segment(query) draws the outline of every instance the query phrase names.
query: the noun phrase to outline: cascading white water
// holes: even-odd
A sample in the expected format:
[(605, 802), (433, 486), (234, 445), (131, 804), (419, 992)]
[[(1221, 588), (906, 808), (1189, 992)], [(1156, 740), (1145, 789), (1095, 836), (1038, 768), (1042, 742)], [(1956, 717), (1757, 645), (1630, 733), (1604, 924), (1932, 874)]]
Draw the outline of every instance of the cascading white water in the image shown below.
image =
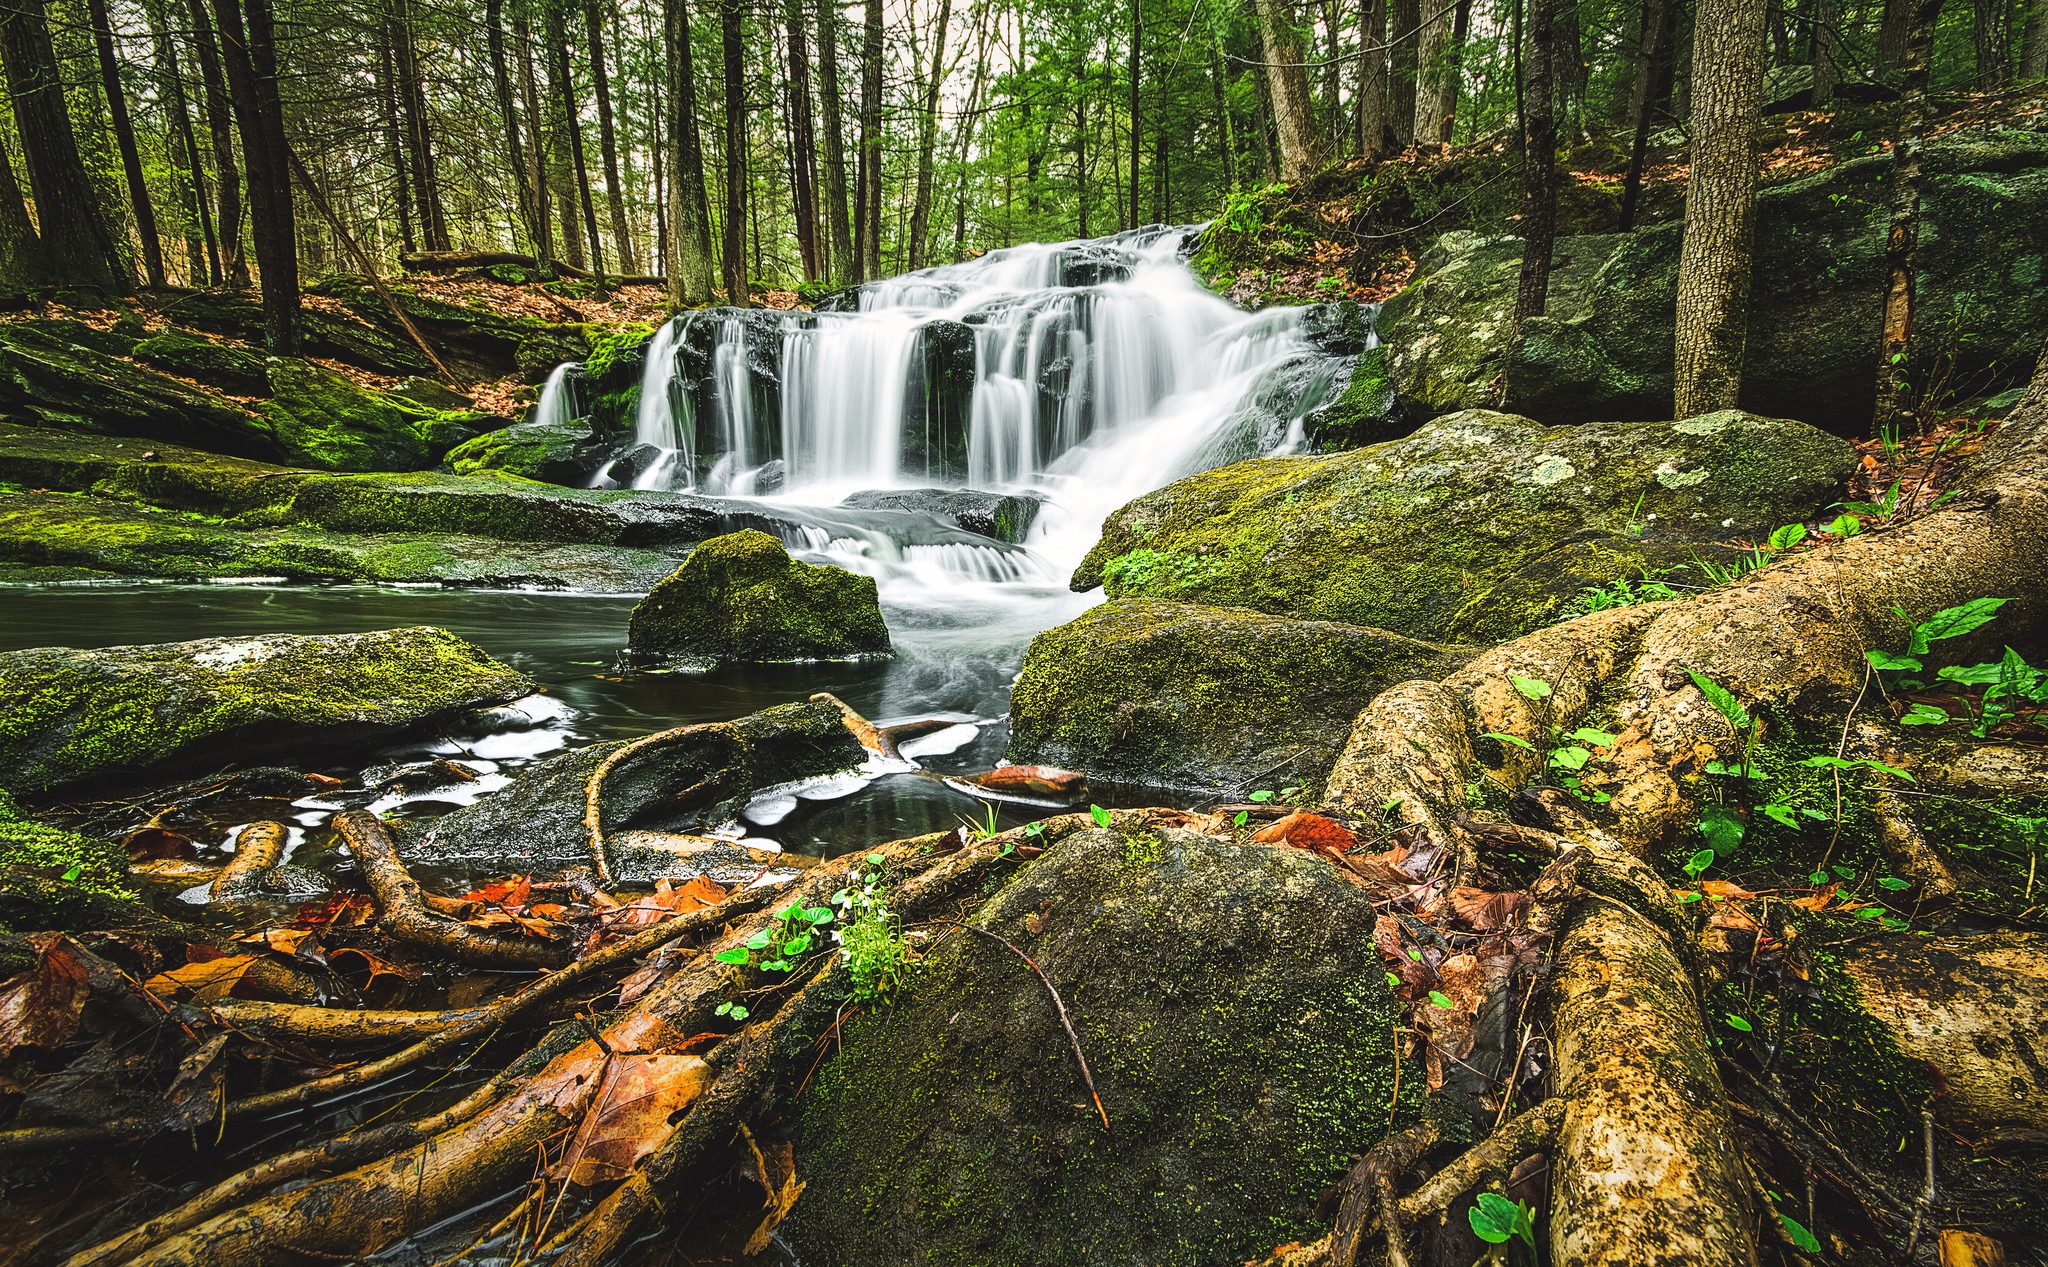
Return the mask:
[(540, 424), (559, 424), (571, 421), (576, 415), (570, 373), (577, 368), (572, 362), (556, 366), (545, 381), (535, 407), (531, 421)]

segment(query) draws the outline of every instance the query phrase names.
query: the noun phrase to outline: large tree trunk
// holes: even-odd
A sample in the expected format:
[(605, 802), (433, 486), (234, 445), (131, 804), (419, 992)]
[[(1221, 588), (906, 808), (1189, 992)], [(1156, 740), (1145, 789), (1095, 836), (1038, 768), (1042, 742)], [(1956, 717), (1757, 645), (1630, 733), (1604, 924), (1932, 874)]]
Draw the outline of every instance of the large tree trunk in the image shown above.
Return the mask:
[(543, 107), (535, 64), (534, 42), (526, 4), (515, 0), (513, 15), (514, 36), (519, 58), (521, 103), (528, 123), (530, 144), (526, 150), (527, 180), (533, 199), (536, 256), (544, 264), (552, 264), (557, 258), (553, 231), (554, 219), (550, 201), (552, 194), (552, 158), (546, 128), (546, 113)]
[(598, 0), (585, 0), (584, 11), (594, 91), (599, 116), (601, 153), (610, 200), (610, 215), (621, 274), (632, 275), (638, 271), (627, 218), (625, 187), (622, 180), (611, 95), (605, 63), (602, 12)]
[(1312, 175), (1322, 162), (1320, 137), (1314, 121), (1302, 48), (1295, 31), (1292, 9), (1287, 0), (1258, 0), (1257, 4), (1271, 108), (1280, 158), (1280, 179), (1292, 184)]
[(49, 281), (56, 284), (124, 293), (132, 285), (79, 154), (50, 37), (44, 0), (22, 0), (0, 11), (0, 50), (36, 212), (44, 268)]
[(2048, 0), (2031, 0), (2024, 28), (2023, 41), (2016, 78), (2024, 82), (2048, 78)]
[(1678, 287), (1674, 375), (1675, 414), (1682, 418), (1737, 405), (1745, 350), (1758, 170), (1756, 131), (1762, 103), (1765, 42), (1764, 0), (1702, 0), (1695, 28), (1691, 84), (1692, 159)]
[(555, 26), (551, 30), (551, 50), (561, 93), (560, 102), (566, 125), (566, 139), (571, 161), (575, 190), (589, 249), (590, 270), (602, 287), (604, 281), (605, 265), (581, 128), (580, 109), (574, 93), (574, 76), (566, 34), (566, 16), (558, 6), (566, 0), (555, 0), (551, 5)]
[(1544, 314), (1556, 226), (1557, 200), (1556, 150), (1557, 140), (1550, 36), (1556, 0), (1529, 0), (1529, 53), (1524, 67), (1526, 132), (1523, 142), (1524, 196), (1521, 229), (1525, 244), (1514, 311), (1514, 338), (1519, 339), (1523, 319)]
[(1390, 114), (1395, 149), (1405, 148), (1416, 142), (1415, 119), (1418, 97), (1418, 45), (1421, 23), (1421, 0), (1391, 0), (1391, 29), (1390, 72), (1391, 94)]
[(825, 237), (828, 250), (830, 277), (843, 280), (858, 275), (860, 265), (854, 254), (844, 148), (843, 107), (839, 76), (839, 10), (835, 0), (818, 0), (820, 94), (824, 129), (823, 177)]
[(166, 283), (161, 246), (155, 213), (149, 195), (119, 65), (106, 0), (87, 0), (87, 13), (93, 29), (93, 38), (102, 82), (134, 218), (148, 286), (161, 289)]
[(502, 14), (503, 0), (486, 0), (485, 22), (494, 96), (505, 136), (507, 160), (513, 174), (517, 212), (529, 245), (537, 258), (545, 258), (540, 246), (542, 235), (534, 199), (534, 189), (527, 163), (526, 146), (522, 140), (520, 125), (505, 48)]
[(2009, 0), (1974, 0), (1972, 12), (1972, 32), (1976, 74), (1976, 87), (1982, 91), (1997, 91), (2008, 85), (2012, 64), (2010, 29), (2011, 9)]
[(668, 81), (667, 126), (670, 175), (668, 186), (671, 258), (667, 265), (672, 303), (696, 308), (712, 301), (715, 282), (707, 194), (700, 137), (689, 12), (685, 0), (664, 0), (664, 36)]
[(857, 282), (881, 277), (881, 222), (883, 141), (881, 121), (884, 46), (883, 37), (883, 10), (881, 0), (866, 0), (862, 60), (862, 79), (860, 133), (861, 154), (859, 167), (860, 205), (856, 249), (861, 259), (854, 278)]
[(237, 0), (213, 0), (214, 17), (222, 38), (223, 60), (248, 172), (250, 220), (264, 308), (266, 349), (274, 356), (296, 355), (298, 348), (299, 289), (296, 226), (278, 80), (271, 0), (241, 0), (247, 12), (237, 7)]
[(951, 0), (940, 0), (931, 65), (924, 99), (921, 105), (919, 147), (916, 186), (908, 236), (908, 267), (914, 271), (925, 266), (938, 128), (938, 107), (944, 72), (944, 56), (947, 28), (951, 15)]
[(1813, 70), (1812, 103), (1818, 109), (1832, 104), (1840, 75), (1839, 51), (1842, 11), (1840, 0), (1813, 0), (1812, 60)]
[(393, 181), (393, 201), (398, 223), (402, 254), (412, 254), (420, 248), (414, 230), (413, 182), (408, 178), (406, 127), (398, 84), (397, 59), (393, 46), (396, 34), (395, 24), (386, 21), (379, 28), (383, 37), (379, 45), (379, 88), (384, 119), (385, 142)]
[(35, 228), (27, 212), (20, 187), (4, 146), (0, 146), (0, 293), (15, 295), (35, 289), (44, 282), (44, 258)]
[(1887, 280), (1879, 353), (1874, 428), (1913, 422), (1915, 401), (1910, 378), (1914, 307), (1914, 266), (1919, 232), (1921, 153), (1926, 123), (1932, 42), (1942, 0), (1915, 0), (1905, 59), (1905, 75), (1888, 186), (1890, 214), (1885, 253)]
[(417, 221), (427, 250), (448, 250), (450, 245), (435, 163), (431, 130), (416, 46), (409, 0), (393, 0), (391, 39), (411, 171)]
[(542, 23), (542, 59), (546, 96), (545, 107), (549, 124), (545, 135), (547, 184), (555, 202), (556, 218), (561, 228), (561, 251), (563, 260), (578, 269), (589, 268), (579, 208), (579, 185), (576, 172), (581, 159), (572, 145), (572, 120), (565, 106), (573, 98), (573, 86), (567, 77), (565, 0), (540, 0)]
[(721, 30), (725, 173), (722, 265), (727, 302), (736, 307), (749, 307), (749, 274), (745, 252), (749, 183), (749, 164), (743, 22), (743, 0), (718, 0)]
[(200, 68), (205, 114), (213, 149), (217, 198), (217, 232), (221, 246), (225, 282), (239, 290), (251, 284), (243, 240), (244, 216), (242, 174), (236, 158), (232, 109), (206, 0), (188, 0), (193, 24), (193, 45)]
[(1668, 84), (1671, 53), (1679, 7), (1676, 0), (1644, 0), (1640, 47), (1630, 105), (1630, 123), (1633, 133), (1630, 158), (1625, 175), (1618, 228), (1625, 233), (1633, 228), (1652, 123), (1661, 96), (1659, 84)]
[[(816, 185), (817, 173), (806, 26), (802, 0), (787, 0), (785, 27), (789, 59), (789, 131), (792, 177), (793, 211), (803, 269), (806, 281), (814, 281), (830, 273), (829, 254), (822, 241)], [(832, 0), (820, 0), (828, 6)]]
[(1387, 27), (1387, 0), (1360, 0), (1360, 58), (1355, 109), (1356, 131), (1354, 143), (1357, 155), (1369, 159), (1377, 158), (1392, 142), (1388, 136)]
[(1412, 134), (1417, 145), (1438, 144), (1444, 122), (1443, 108), (1447, 81), (1450, 74), (1450, 50), (1456, 0), (1421, 0), (1422, 21), (1418, 36), (1418, 62)]

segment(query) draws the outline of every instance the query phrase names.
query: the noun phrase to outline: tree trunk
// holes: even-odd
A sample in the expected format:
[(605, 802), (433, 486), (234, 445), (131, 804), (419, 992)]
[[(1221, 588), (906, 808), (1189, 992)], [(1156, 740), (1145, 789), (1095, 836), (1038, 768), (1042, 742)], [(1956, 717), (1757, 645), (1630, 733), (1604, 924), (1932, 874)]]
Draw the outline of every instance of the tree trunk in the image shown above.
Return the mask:
[(862, 281), (881, 277), (881, 225), (883, 140), (881, 122), (881, 102), (883, 82), (883, 10), (881, 0), (866, 0), (862, 63), (863, 71), (860, 128), (862, 154), (860, 161), (860, 265), (854, 280)]
[(1421, 0), (1391, 0), (1391, 101), (1390, 112), (1394, 148), (1403, 149), (1416, 142), (1415, 119), (1418, 98), (1417, 75), (1417, 48), (1421, 22)]
[(1915, 401), (1910, 379), (1915, 291), (1914, 268), (1920, 217), (1921, 153), (1925, 131), (1932, 42), (1942, 0), (1916, 0), (1905, 55), (1905, 73), (1888, 188), (1890, 215), (1885, 254), (1887, 281), (1878, 367), (1874, 427), (1910, 425), (1915, 416)]
[(819, 0), (818, 9), (820, 90), (824, 130), (823, 178), (825, 235), (830, 263), (828, 273), (837, 280), (858, 276), (861, 264), (854, 254), (850, 217), (844, 141), (842, 97), (839, 79), (839, 11), (836, 0)]
[(581, 158), (571, 148), (573, 120), (565, 114), (565, 104), (571, 101), (574, 92), (567, 77), (565, 4), (570, 0), (540, 0), (542, 21), (542, 55), (549, 126), (546, 136), (547, 150), (547, 182), (555, 201), (556, 217), (561, 227), (562, 259), (580, 270), (588, 267), (579, 207), (579, 187), (576, 171)]
[(1511, 345), (1519, 339), (1524, 318), (1544, 314), (1555, 233), (1557, 205), (1556, 147), (1557, 138), (1550, 50), (1556, 0), (1528, 0), (1529, 47), (1524, 73), (1526, 133), (1523, 143), (1524, 195), (1521, 230), (1525, 245), (1514, 312)]
[(223, 284), (222, 256), (213, 218), (209, 192), (174, 39), (170, 34), (168, 16), (156, 1), (145, 6), (145, 14), (150, 24), (163, 91), (171, 111), (176, 140), (174, 159), (188, 174), (193, 197), (192, 213), (197, 217), (205, 255), (204, 270), (194, 270), (193, 286), (200, 286), (202, 276), (213, 287)]
[(534, 201), (534, 192), (527, 161), (505, 48), (502, 16), (503, 0), (486, 0), (485, 23), (494, 95), (504, 132), (507, 158), (513, 174), (517, 211), (530, 246), (537, 258), (545, 258), (540, 246), (542, 234)]
[(409, 0), (393, 0), (390, 41), (393, 52), (417, 221), (421, 237), (428, 250), (447, 250), (450, 246), (433, 154), (431, 131), (413, 34)]
[(1418, 35), (1418, 62), (1412, 134), (1416, 145), (1438, 144), (1441, 133), (1446, 82), (1449, 76), (1450, 48), (1455, 0), (1421, 0), (1422, 22)]
[(1385, 46), (1387, 39), (1387, 0), (1360, 0), (1360, 56), (1355, 116), (1356, 124), (1355, 149), (1359, 156), (1373, 160), (1389, 147), (1388, 129), (1387, 56)]
[(566, 134), (577, 198), (590, 252), (590, 268), (600, 287), (604, 284), (604, 257), (592, 193), (581, 127), (580, 110), (574, 92), (574, 77), (566, 31), (566, 16), (558, 7), (567, 0), (550, 0), (550, 8), (555, 15), (550, 48), (561, 90), (560, 101), (566, 124)]
[(382, 39), (379, 46), (380, 88), (385, 119), (386, 146), (393, 177), (394, 199), (402, 252), (410, 255), (419, 248), (414, 229), (414, 208), (412, 183), (408, 178), (408, 161), (406, 157), (406, 128), (397, 80), (396, 59), (393, 46), (396, 35), (395, 23), (386, 22), (381, 25)]
[(1884, 0), (1876, 48), (1877, 70), (1886, 70), (1900, 66), (1905, 58), (1915, 0)]
[(251, 283), (243, 242), (244, 207), (241, 172), (236, 160), (231, 103), (220, 63), (217, 44), (206, 0), (188, 0), (193, 23), (193, 43), (201, 72), (205, 114), (214, 154), (217, 200), (217, 232), (221, 245), (225, 283), (242, 290)]
[(1839, 54), (1839, 31), (1842, 15), (1840, 0), (1813, 0), (1812, 54), (1813, 75), (1812, 102), (1817, 109), (1831, 106), (1840, 77)]
[(86, 0), (102, 82), (133, 213), (148, 286), (161, 289), (166, 283), (161, 246), (155, 213), (148, 192), (126, 96), (120, 77), (120, 68), (105, 0)]
[(1625, 176), (1618, 228), (1625, 233), (1632, 230), (1640, 194), (1648, 140), (1658, 99), (1657, 88), (1660, 66), (1668, 65), (1678, 9), (1677, 0), (1644, 0), (1639, 58), (1630, 107), (1630, 118), (1633, 137), (1630, 157)]
[(2019, 81), (2030, 81), (2048, 78), (2048, 0), (2031, 0), (2025, 24), (2022, 48), (2017, 74)]
[(1076, 100), (1075, 141), (1076, 236), (1082, 238), (1089, 237), (1088, 152), (1088, 135), (1087, 98), (1084, 94)]
[(248, 170), (250, 220), (264, 308), (266, 349), (275, 357), (297, 354), (300, 296), (297, 269), (297, 237), (281, 105), (270, 0), (241, 0), (247, 9), (237, 9), (237, 0), (213, 0), (214, 17), (220, 30), (224, 66)]
[(29, 216), (5, 146), (0, 146), (0, 293), (15, 295), (35, 289), (45, 282), (45, 260), (35, 228)]
[[(787, 0), (785, 22), (789, 61), (789, 129), (792, 175), (793, 210), (805, 280), (814, 282), (831, 271), (821, 238), (816, 189), (817, 172), (806, 27), (801, 0)], [(820, 0), (821, 5), (829, 6), (833, 0)]]
[(944, 56), (947, 28), (951, 15), (951, 0), (940, 0), (929, 79), (921, 109), (917, 181), (908, 236), (908, 268), (915, 270), (925, 266), (938, 127), (938, 105), (944, 74)]
[(668, 155), (671, 166), (668, 186), (671, 257), (667, 267), (672, 302), (679, 306), (697, 307), (712, 302), (715, 283), (707, 197), (698, 116), (690, 20), (685, 0), (664, 0), (664, 36), (668, 89)]
[(632, 275), (638, 271), (627, 219), (625, 186), (622, 181), (611, 96), (605, 62), (601, 11), (598, 0), (585, 0), (584, 9), (594, 91), (599, 115), (601, 153), (610, 200), (610, 215), (621, 274)]
[(1302, 51), (1294, 29), (1292, 11), (1288, 0), (1258, 0), (1257, 4), (1272, 112), (1280, 158), (1280, 179), (1291, 184), (1307, 179), (1322, 163), (1320, 140), (1314, 121)]
[(123, 293), (132, 286), (85, 170), (66, 107), (43, 0), (22, 0), (0, 12), (0, 50), (35, 205), (43, 264), (48, 280), (54, 284)]
[(1448, 61), (1442, 89), (1438, 141), (1446, 146), (1454, 140), (1454, 128), (1463, 75), (1463, 57), (1468, 37), (1472, 0), (1457, 0), (1447, 57)]
[(723, 278), (728, 303), (736, 307), (749, 307), (749, 274), (745, 252), (749, 178), (742, 0), (719, 0), (722, 58), (725, 169), (724, 194)]
[(1762, 103), (1765, 42), (1765, 0), (1702, 0), (1695, 28), (1692, 81), (1692, 161), (1678, 283), (1674, 375), (1675, 417), (1684, 418), (1737, 405), (1745, 350), (1758, 169), (1755, 135)]
[(1976, 75), (1976, 87), (1981, 91), (1996, 91), (2008, 85), (2011, 65), (2010, 26), (2010, 6), (2008, 0), (1974, 0), (1972, 33)]
[(1142, 133), (1139, 108), (1139, 88), (1143, 18), (1143, 0), (1131, 0), (1131, 23), (1128, 55), (1129, 195), (1130, 221), (1134, 228), (1139, 221), (1140, 159)]
[(1216, 124), (1222, 147), (1221, 155), (1226, 193), (1235, 194), (1240, 186), (1238, 172), (1236, 131), (1225, 89), (1226, 72), (1220, 51), (1212, 46), (1209, 78)]
[(513, 15), (515, 41), (519, 53), (521, 101), (529, 127), (531, 143), (527, 149), (527, 184), (530, 188), (535, 218), (535, 253), (544, 265), (556, 261), (552, 211), (550, 204), (552, 175), (549, 144), (545, 129), (546, 114), (542, 107), (534, 56), (534, 42), (525, 4), (515, 0)]

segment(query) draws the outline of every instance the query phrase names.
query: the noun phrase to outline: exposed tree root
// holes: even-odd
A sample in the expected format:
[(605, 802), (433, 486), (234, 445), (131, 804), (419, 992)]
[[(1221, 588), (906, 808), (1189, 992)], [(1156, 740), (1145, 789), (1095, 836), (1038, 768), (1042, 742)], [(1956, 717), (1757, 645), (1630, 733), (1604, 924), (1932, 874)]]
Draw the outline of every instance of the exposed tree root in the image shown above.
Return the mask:
[(481, 1008), (440, 1011), (360, 1010), (246, 1000), (225, 999), (211, 1006), (214, 1015), (233, 1029), (264, 1040), (306, 1042), (325, 1045), (362, 1046), (417, 1039), (484, 1019), (489, 1009)]
[(284, 824), (272, 821), (259, 821), (244, 827), (236, 837), (234, 855), (213, 882), (210, 895), (217, 900), (230, 896), (236, 887), (247, 880), (254, 872), (276, 865), (281, 857), (288, 838), (288, 831)]
[(566, 943), (539, 938), (496, 935), (431, 912), (423, 901), (421, 890), (398, 857), (395, 843), (383, 821), (364, 811), (351, 811), (335, 816), (333, 826), (361, 870), (380, 911), (380, 926), (392, 937), (435, 952), (461, 963), (493, 967), (553, 968), (567, 961), (571, 949)]

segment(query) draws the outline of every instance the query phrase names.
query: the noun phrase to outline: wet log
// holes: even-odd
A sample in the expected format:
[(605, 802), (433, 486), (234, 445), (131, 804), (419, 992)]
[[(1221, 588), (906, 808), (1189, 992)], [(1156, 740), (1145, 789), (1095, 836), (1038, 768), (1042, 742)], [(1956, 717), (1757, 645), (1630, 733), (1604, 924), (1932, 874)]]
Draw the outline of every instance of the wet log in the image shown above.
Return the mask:
[(419, 886), (399, 859), (388, 825), (366, 811), (351, 811), (335, 817), (333, 826), (360, 868), (378, 906), (380, 927), (394, 938), (433, 951), (461, 963), (490, 967), (552, 968), (564, 964), (571, 953), (567, 943), (548, 939), (497, 935), (433, 913), (425, 903)]
[(260, 870), (276, 865), (282, 857), (288, 838), (288, 830), (284, 824), (267, 820), (248, 824), (237, 834), (233, 856), (212, 884), (210, 892), (215, 901), (230, 898)]

